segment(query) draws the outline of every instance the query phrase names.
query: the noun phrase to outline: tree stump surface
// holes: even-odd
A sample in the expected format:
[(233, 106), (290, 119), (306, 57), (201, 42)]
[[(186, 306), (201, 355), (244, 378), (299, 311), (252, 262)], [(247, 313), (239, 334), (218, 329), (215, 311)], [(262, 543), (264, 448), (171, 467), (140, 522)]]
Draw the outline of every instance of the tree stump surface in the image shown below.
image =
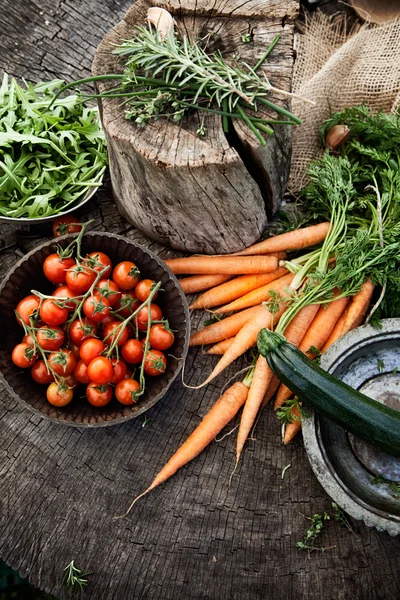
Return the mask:
[[(291, 149), (291, 126), (274, 125), (275, 135), (266, 137), (267, 146), (262, 146), (245, 124), (231, 122), (229, 134), (223, 133), (221, 116), (198, 111), (178, 123), (161, 119), (142, 127), (125, 118), (126, 106), (122, 106), (119, 98), (99, 100), (110, 153), (110, 166), (114, 196), (117, 206), (130, 221), (153, 239), (185, 251), (208, 253), (224, 253), (239, 250), (257, 241), (268, 220), (281, 202), (289, 174)], [(273, 85), (286, 91), (290, 91), (293, 62), (293, 28), (298, 9), (298, 0), (259, 0), (211, 3), (184, 0), (178, 4), (161, 2), (160, 6), (170, 10), (175, 19), (178, 30), (193, 40), (209, 38), (209, 49), (222, 51), (223, 55), (229, 57), (234, 54), (250, 65), (255, 65), (278, 32), (282, 36), (262, 69)], [(121, 72), (124, 63), (111, 53), (115, 45), (134, 36), (137, 25), (144, 26), (148, 8), (155, 4), (149, 0), (137, 0), (124, 17), (104, 38), (96, 53), (93, 66), (93, 75)], [(270, 96), (277, 104), (289, 107), (287, 96)], [(202, 138), (196, 133), (201, 122), (207, 133)], [(102, 81), (97, 87), (102, 91), (114, 86)], [(281, 118), (272, 112), (262, 111), (266, 118)], [(251, 33), (251, 43), (244, 43), (241, 36)]]
[[(177, 381), (164, 399), (146, 414), (148, 424), (141, 419), (102, 430), (79, 430), (53, 424), (33, 415), (0, 389), (0, 558), (40, 588), (62, 599), (81, 597), (64, 591), (61, 584), (63, 569), (73, 559), (83, 571), (94, 571), (82, 597), (91, 600), (302, 600), (398, 600), (400, 593), (400, 540), (351, 520), (355, 536), (333, 521), (327, 523), (317, 545), (330, 549), (312, 552), (310, 559), (294, 545), (303, 538), (309, 522), (303, 517), (331, 510), (330, 500), (312, 474), (300, 437), (287, 449), (280, 443), (280, 429), (271, 407), (267, 407), (259, 420), (255, 440), (248, 443), (230, 489), (227, 484), (234, 464), (234, 436), (215, 443), (161, 487), (139, 501), (129, 517), (115, 521), (111, 518), (125, 511), (133, 497), (145, 489), (159, 469), (194, 428), (219, 395), (221, 388), (244, 363), (230, 369), (205, 389), (189, 390)], [(129, 5), (129, 1), (95, 0), (80, 2), (43, 0), (39, 5), (30, 0), (3, 0), (1, 61), (12, 75), (28, 78), (63, 77), (70, 79), (89, 74), (92, 58), (102, 35), (120, 20)], [(112, 199), (107, 185), (79, 215), (84, 220), (94, 218), (93, 230), (116, 232), (148, 246), (164, 258), (174, 254), (161, 245), (147, 240), (118, 214)], [(50, 227), (16, 228), (0, 223), (0, 277), (18, 260), (16, 249), (26, 252), (51, 235)], [(215, 363), (215, 358), (203, 354), (201, 349), (190, 349), (186, 370), (186, 383), (199, 384)], [(193, 316), (194, 329), (204, 317)], [(283, 477), (281, 471), (290, 464)]]

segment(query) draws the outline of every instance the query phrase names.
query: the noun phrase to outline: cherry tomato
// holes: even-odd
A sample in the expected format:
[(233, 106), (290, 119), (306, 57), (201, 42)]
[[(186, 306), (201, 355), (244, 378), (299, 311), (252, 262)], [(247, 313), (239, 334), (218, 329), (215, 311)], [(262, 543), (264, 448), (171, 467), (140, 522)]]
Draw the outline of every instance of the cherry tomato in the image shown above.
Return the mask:
[(31, 367), (35, 363), (37, 358), (34, 352), (34, 347), (26, 343), (20, 343), (13, 348), (12, 355), (12, 360), (16, 366), (22, 368), (26, 368)]
[(79, 383), (86, 384), (90, 383), (90, 379), (88, 375), (88, 365), (82, 360), (78, 360), (78, 361), (75, 366), (73, 374), (76, 379)]
[(71, 290), (77, 294), (82, 294), (89, 290), (89, 289), (94, 282), (96, 277), (95, 272), (88, 269), (81, 265), (75, 265), (68, 270), (66, 274), (66, 283)]
[(123, 345), (121, 351), (123, 357), (126, 362), (130, 364), (140, 364), (143, 359), (143, 347), (140, 341), (136, 339), (128, 339)]
[[(156, 283), (154, 280), (148, 279), (144, 279), (139, 282), (135, 288), (135, 293), (138, 299), (142, 302), (148, 299), (149, 296)], [(156, 299), (158, 295), (158, 291), (154, 294), (153, 299)]]
[(56, 374), (60, 376), (67, 377), (74, 369), (76, 362), (75, 356), (72, 351), (66, 348), (62, 348), (56, 351), (51, 352), (48, 358), (48, 362), (51, 367)]
[(88, 374), (91, 381), (98, 384), (107, 384), (112, 382), (114, 375), (114, 371), (113, 366), (111, 360), (107, 358), (102, 356), (98, 356), (89, 363), (88, 368)]
[(139, 383), (135, 380), (131, 379), (124, 379), (118, 383), (115, 389), (115, 394), (117, 399), (121, 404), (126, 405), (131, 405), (136, 403), (139, 396), (140, 391), (140, 387)]
[[(144, 306), (138, 313), (137, 318), (138, 327), (140, 331), (146, 331), (148, 323), (148, 306)], [(155, 304), (151, 303), (150, 308), (151, 321), (160, 321), (162, 318), (162, 312), (159, 306)]]
[(171, 347), (174, 342), (175, 337), (172, 331), (167, 327), (163, 324), (156, 324), (151, 327), (149, 335), (149, 341), (152, 348), (160, 350), (165, 350)]
[(101, 340), (94, 338), (88, 339), (83, 342), (80, 348), (80, 356), (83, 361), (88, 365), (92, 360), (98, 356), (103, 352), (105, 348), (105, 344)]
[(110, 306), (108, 300), (96, 293), (87, 297), (84, 302), (83, 307), (84, 312), (86, 316), (96, 323), (100, 323), (110, 312)]
[(75, 265), (75, 261), (72, 257), (66, 258), (62, 258), (56, 253), (49, 255), (45, 260), (43, 264), (43, 270), (45, 275), (48, 280), (56, 284), (62, 284), (65, 282), (67, 270)]
[[(92, 252), (86, 256), (84, 260), (84, 264), (93, 269), (99, 273), (104, 271), (101, 275), (101, 279), (106, 279), (110, 276), (112, 269), (112, 263), (109, 257), (105, 253), (101, 252)], [(106, 272), (103, 270), (107, 268)]]
[(72, 390), (78, 387), (79, 383), (72, 372), (66, 377), (61, 377), (61, 383), (65, 385)]
[(72, 322), (69, 331), (70, 340), (79, 346), (85, 340), (94, 337), (97, 333), (97, 327), (95, 323), (91, 320), (87, 318), (82, 318), (82, 322), (78, 319)]
[(139, 308), (141, 304), (136, 297), (134, 291), (129, 291), (121, 294), (121, 297), (119, 301), (116, 306), (116, 308), (121, 316), (125, 318), (129, 316)]
[(128, 340), (129, 334), (128, 328), (125, 325), (124, 328), (120, 327), (121, 323), (120, 321), (113, 321), (107, 325), (103, 330), (104, 338), (104, 342), (110, 345), (114, 342), (117, 337), (120, 336), (117, 345), (120, 346), (124, 344)]
[(40, 316), (43, 321), (48, 325), (52, 326), (56, 326), (61, 324), (65, 322), (68, 317), (68, 312), (67, 308), (62, 308), (56, 304), (57, 300), (45, 299), (41, 305), (40, 310)]
[(17, 306), (16, 311), (17, 315), (19, 315), (20, 319), (17, 316), (17, 320), (20, 325), (22, 320), (25, 324), (30, 325), (29, 317), (34, 317), (37, 310), (40, 302), (38, 297), (34, 295), (29, 295), (20, 301)]
[(67, 215), (62, 217), (56, 218), (53, 222), (53, 237), (59, 237), (63, 235), (77, 233), (81, 231), (82, 227), (78, 218), (72, 215)]
[(125, 363), (121, 360), (119, 360), (115, 358), (114, 357), (111, 361), (113, 366), (114, 374), (114, 375), (113, 379), (111, 383), (115, 385), (125, 378), (125, 377), (127, 373), (127, 368)]
[(37, 383), (42, 384), (47, 384), (53, 381), (54, 379), (53, 375), (49, 369), (48, 371), (44, 360), (39, 360), (35, 362), (31, 368), (31, 373), (32, 377)]
[(77, 360), (80, 360), (80, 346), (70, 341), (69, 344), (71, 350)]
[(151, 376), (157, 376), (165, 372), (166, 368), (166, 357), (161, 351), (157, 350), (151, 350), (146, 354), (144, 369), (145, 373)]
[(103, 297), (107, 299), (111, 307), (114, 307), (119, 301), (121, 297), (121, 293), (118, 287), (112, 280), (108, 279), (101, 279), (96, 285), (96, 291)]
[(123, 261), (116, 265), (113, 271), (112, 276), (113, 281), (118, 285), (121, 290), (129, 290), (135, 288), (139, 280), (140, 273), (137, 267), (134, 262), (128, 261)]
[[(75, 293), (66, 285), (62, 285), (56, 289), (51, 295), (60, 299), (60, 300), (75, 299), (76, 297)], [(75, 310), (76, 303), (72, 301), (70, 302), (65, 302), (64, 307), (69, 311)]]
[(87, 386), (86, 391), (86, 395), (88, 400), (90, 404), (97, 407), (101, 407), (107, 405), (111, 401), (113, 393), (110, 385), (102, 384), (97, 384), (92, 382)]
[(52, 382), (49, 386), (46, 393), (47, 399), (52, 406), (61, 407), (65, 406), (70, 403), (73, 397), (73, 390), (64, 385), (60, 385), (56, 382)]
[(59, 327), (55, 327), (51, 328), (46, 326), (44, 326), (37, 330), (36, 335), (36, 339), (40, 347), (45, 350), (55, 350), (59, 348), (64, 342), (65, 337), (63, 331)]
[(22, 339), (22, 343), (26, 343), (34, 347), (34, 340), (30, 334), (25, 334)]

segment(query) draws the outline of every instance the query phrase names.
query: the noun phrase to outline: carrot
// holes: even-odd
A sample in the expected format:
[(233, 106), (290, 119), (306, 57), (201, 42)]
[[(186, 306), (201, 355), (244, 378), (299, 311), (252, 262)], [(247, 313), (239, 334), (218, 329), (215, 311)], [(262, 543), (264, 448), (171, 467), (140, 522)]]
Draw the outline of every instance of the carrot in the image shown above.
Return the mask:
[(224, 354), (227, 349), (231, 346), (235, 338), (234, 336), (232, 337), (221, 341), (214, 345), (209, 349), (206, 352), (206, 354), (213, 355), (220, 355)]
[(245, 275), (236, 278), (228, 282), (213, 288), (201, 295), (195, 302), (191, 304), (190, 309), (211, 308), (234, 300), (261, 286), (265, 285), (279, 278), (288, 273), (285, 268), (280, 268), (268, 274)]
[(286, 304), (283, 300), (279, 305), (277, 312), (273, 315), (266, 306), (261, 306), (257, 307), (253, 317), (243, 326), (237, 334), (234, 341), (224, 354), (220, 359), (209, 376), (198, 388), (203, 387), (218, 375), (237, 358), (243, 354), (256, 343), (258, 333), (264, 327), (269, 328), (278, 321), (286, 308)]
[(224, 283), (230, 280), (232, 276), (226, 275), (194, 275), (196, 276), (191, 276), (178, 280), (185, 294), (189, 294), (198, 292), (209, 289)]
[(281, 294), (285, 288), (289, 286), (294, 276), (291, 272), (266, 285), (259, 287), (230, 303), (215, 310), (214, 312), (218, 314), (240, 310), (257, 305), (268, 300), (271, 296), (271, 289)]
[[(325, 343), (339, 318), (345, 309), (349, 301), (349, 298), (341, 298), (331, 302), (326, 306), (321, 306), (299, 345), (299, 349), (310, 358), (315, 358), (315, 353), (310, 352), (310, 348), (321, 349)], [(292, 393), (287, 386), (281, 384), (276, 397), (274, 407), (275, 410), (284, 403), (286, 399), (290, 398)]]
[(237, 256), (245, 256), (263, 254), (267, 253), (291, 250), (297, 250), (318, 244), (324, 240), (330, 227), (330, 222), (326, 222), (292, 231), (270, 238), (251, 246), (246, 249), (234, 254)]
[(243, 382), (235, 382), (232, 386), (225, 391), (204, 417), (200, 423), (190, 436), (179, 448), (157, 475), (149, 487), (141, 494), (134, 499), (124, 516), (129, 513), (136, 501), (164, 482), (177, 472), (180, 468), (195, 458), (215, 437), (229, 422), (237, 413), (246, 400), (248, 393), (248, 386)]
[(277, 257), (273, 255), (268, 256), (247, 256), (238, 258), (235, 256), (196, 256), (185, 258), (177, 258), (164, 261), (174, 274), (212, 274), (235, 275), (267, 273), (277, 270), (279, 265)]
[(236, 467), (238, 463), (245, 443), (253, 425), (260, 407), (273, 377), (273, 373), (264, 357), (259, 354), (255, 367), (252, 381), (242, 415), (239, 428), (236, 447)]
[(359, 326), (363, 321), (369, 306), (372, 295), (375, 287), (369, 279), (364, 282), (364, 283), (358, 293), (352, 298), (350, 303), (337, 322), (329, 337), (322, 348), (322, 352), (325, 352), (332, 344), (349, 331)]
[(296, 415), (300, 420), (294, 420), (286, 425), (284, 435), (283, 443), (286, 445), (290, 443), (294, 438), (301, 428), (301, 416), (300, 412), (297, 407), (293, 407), (292, 411), (293, 415)]
[(253, 316), (261, 307), (252, 307), (243, 311), (205, 327), (191, 336), (189, 346), (213, 344), (232, 337), (236, 335), (240, 330)]

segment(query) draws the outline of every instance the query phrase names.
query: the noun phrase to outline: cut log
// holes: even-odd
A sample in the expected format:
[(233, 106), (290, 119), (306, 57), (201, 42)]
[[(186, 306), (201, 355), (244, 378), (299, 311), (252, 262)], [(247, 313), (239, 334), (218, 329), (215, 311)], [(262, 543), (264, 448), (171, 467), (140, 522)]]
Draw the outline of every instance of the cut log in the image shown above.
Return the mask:
[[(268, 219), (278, 207), (288, 179), (291, 147), (291, 126), (274, 126), (275, 134), (268, 137), (266, 146), (262, 146), (248, 128), (242, 123), (231, 124), (229, 133), (225, 136), (219, 115), (193, 113), (178, 123), (160, 119), (142, 128), (126, 118), (119, 99), (101, 99), (99, 103), (104, 128), (108, 141), (113, 192), (118, 210), (131, 222), (152, 238), (180, 250), (205, 253), (227, 253), (240, 250), (257, 241), (265, 227)], [(263, 68), (272, 85), (290, 91), (293, 62), (293, 22), (298, 10), (298, 0), (251, 0), (242, 4), (236, 0), (216, 2), (182, 0), (168, 4), (158, 3), (172, 13), (180, 32), (185, 33), (193, 40), (210, 35), (209, 50), (220, 49), (224, 57), (239, 56), (251, 65), (256, 63), (278, 32), (282, 37)], [(106, 35), (97, 50), (93, 65), (93, 75), (120, 72), (124, 67), (112, 53), (113, 45), (134, 36), (136, 26), (144, 24), (148, 8), (152, 5), (148, 0), (138, 0), (119, 23)], [(283, 96), (272, 99), (279, 104), (288, 108), (288, 99)], [(206, 135), (200, 138), (197, 133), (200, 122), (204, 123)], [(101, 92), (111, 85), (102, 82), (97, 86)], [(242, 36), (248, 32), (251, 37), (250, 43), (245, 43)], [(279, 118), (277, 114), (270, 113), (269, 118)]]

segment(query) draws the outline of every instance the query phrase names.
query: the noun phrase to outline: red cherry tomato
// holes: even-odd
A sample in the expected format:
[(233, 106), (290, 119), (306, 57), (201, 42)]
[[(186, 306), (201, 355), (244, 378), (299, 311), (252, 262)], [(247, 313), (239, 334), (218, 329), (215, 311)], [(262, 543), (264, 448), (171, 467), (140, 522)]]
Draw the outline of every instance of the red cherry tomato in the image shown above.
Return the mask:
[(129, 292), (122, 293), (121, 297), (119, 301), (116, 306), (117, 311), (122, 317), (127, 318), (140, 307), (141, 303), (136, 297), (134, 291), (127, 291)]
[(98, 356), (103, 352), (105, 348), (105, 344), (101, 340), (94, 338), (88, 339), (83, 342), (80, 348), (80, 356), (83, 361), (88, 365), (92, 360)]
[[(60, 299), (60, 300), (75, 299), (76, 297), (75, 293), (66, 285), (62, 285), (56, 289), (51, 295)], [(64, 307), (69, 311), (75, 310), (76, 303), (72, 301), (70, 302), (65, 302)]]
[(103, 319), (109, 315), (111, 309), (108, 300), (97, 293), (89, 296), (84, 302), (83, 308), (85, 315), (96, 323), (100, 323)]
[(25, 334), (22, 339), (22, 343), (25, 343), (32, 346), (33, 348), (35, 343), (34, 340), (30, 334)]
[(161, 351), (157, 350), (149, 350), (146, 356), (144, 368), (145, 373), (151, 376), (157, 376), (165, 372), (167, 363), (165, 355)]
[(100, 325), (102, 329), (103, 332), (105, 328), (105, 327), (115, 320), (115, 316), (110, 311), (109, 315), (107, 315), (103, 321), (101, 321)]
[(62, 346), (65, 338), (64, 333), (59, 327), (54, 327), (42, 326), (37, 330), (36, 335), (36, 339), (40, 347), (45, 350), (55, 350)]
[(115, 389), (115, 394), (117, 399), (121, 404), (126, 405), (131, 405), (136, 403), (139, 396), (140, 391), (140, 387), (139, 383), (135, 380), (131, 379), (124, 379), (118, 383)]
[(56, 304), (57, 300), (45, 299), (41, 305), (40, 310), (40, 318), (48, 325), (52, 326), (56, 326), (61, 324), (65, 322), (68, 317), (68, 312), (67, 308), (62, 308)]
[(84, 260), (84, 264), (93, 269), (98, 273), (102, 272), (101, 279), (106, 279), (110, 276), (112, 269), (112, 263), (109, 257), (105, 253), (101, 252), (92, 252), (86, 256)]
[(69, 346), (72, 352), (77, 360), (80, 360), (80, 346), (70, 341), (69, 344)]
[(65, 406), (70, 403), (73, 397), (73, 390), (64, 385), (60, 385), (56, 382), (52, 382), (49, 386), (46, 393), (47, 399), (52, 406), (61, 407)]
[(50, 353), (48, 358), (48, 362), (50, 366), (56, 374), (63, 377), (67, 377), (74, 369), (76, 362), (75, 356), (72, 351), (66, 348), (61, 348), (58, 350)]
[[(136, 285), (135, 289), (135, 293), (138, 299), (142, 302), (147, 300), (156, 283), (154, 280), (148, 279), (143, 279)], [(158, 290), (153, 296), (153, 300), (157, 298), (158, 294)]]
[(119, 337), (117, 345), (120, 346), (124, 344), (128, 340), (129, 334), (128, 328), (125, 325), (122, 329), (120, 321), (113, 321), (107, 325), (103, 330), (104, 338), (104, 342), (110, 345)]
[(21, 324), (21, 322), (18, 315), (25, 324), (30, 325), (29, 317), (34, 317), (39, 306), (40, 301), (38, 297), (34, 295), (29, 295), (23, 299), (19, 302), (16, 309), (17, 319), (18, 323)]
[[(138, 327), (140, 331), (146, 331), (148, 324), (148, 317), (149, 311), (148, 306), (144, 306), (138, 313), (137, 318)], [(162, 318), (162, 312), (159, 306), (155, 304), (151, 303), (150, 308), (151, 321), (160, 321)]]
[(88, 375), (88, 365), (82, 360), (78, 360), (78, 361), (75, 366), (73, 374), (76, 379), (79, 383), (86, 384), (90, 383), (90, 379)]
[(114, 374), (114, 375), (113, 379), (111, 383), (115, 385), (125, 378), (125, 377), (127, 373), (127, 368), (125, 363), (121, 360), (119, 360), (115, 358), (114, 357), (111, 361), (113, 366)]
[(62, 258), (56, 253), (48, 255), (45, 260), (43, 264), (43, 270), (45, 275), (48, 280), (56, 284), (62, 284), (65, 282), (67, 270), (75, 265), (75, 261), (72, 257), (66, 258)]
[(140, 364), (143, 359), (143, 347), (140, 341), (136, 339), (128, 339), (123, 345), (121, 350), (122, 356), (127, 363), (132, 364)]
[(35, 362), (31, 368), (31, 373), (32, 377), (37, 383), (42, 384), (47, 384), (53, 381), (54, 379), (53, 375), (50, 370), (48, 371), (46, 366), (44, 360), (39, 360)]
[(66, 274), (66, 283), (71, 290), (77, 294), (82, 294), (89, 290), (89, 289), (94, 282), (96, 277), (95, 272), (88, 269), (81, 265), (75, 265), (68, 270)]
[(53, 222), (53, 237), (59, 237), (63, 235), (77, 233), (81, 231), (82, 227), (78, 218), (72, 215), (67, 215), (62, 217), (56, 218)]
[(86, 391), (86, 395), (88, 400), (90, 404), (97, 407), (101, 407), (107, 405), (111, 401), (113, 393), (110, 385), (102, 384), (97, 384), (92, 382), (87, 386)]
[(175, 337), (172, 331), (167, 327), (163, 324), (159, 323), (161, 324), (156, 324), (151, 327), (149, 337), (149, 341), (152, 348), (159, 350), (165, 350), (171, 347), (174, 342)]
[(134, 289), (137, 284), (139, 280), (140, 274), (139, 270), (134, 262), (128, 261), (123, 261), (116, 265), (113, 271), (112, 278), (114, 282), (118, 285), (121, 290), (127, 290)]
[(79, 383), (72, 372), (66, 377), (61, 377), (61, 383), (73, 390), (77, 387), (78, 387)]
[(121, 297), (121, 293), (118, 287), (112, 280), (108, 279), (101, 279), (96, 285), (96, 291), (103, 297), (107, 299), (111, 307), (115, 307), (119, 301)]
[(34, 347), (26, 343), (20, 343), (13, 348), (12, 355), (12, 360), (16, 366), (22, 368), (26, 368), (31, 367), (35, 363), (37, 358), (34, 352)]
[(69, 334), (70, 338), (75, 344), (80, 345), (85, 340), (94, 337), (97, 333), (97, 327), (95, 323), (91, 320), (87, 318), (82, 318), (82, 322), (78, 319), (72, 322), (69, 330)]
[(98, 356), (89, 363), (88, 368), (88, 374), (91, 381), (98, 384), (107, 384), (112, 382), (114, 375), (114, 371), (113, 366), (111, 360), (107, 358), (102, 356)]

